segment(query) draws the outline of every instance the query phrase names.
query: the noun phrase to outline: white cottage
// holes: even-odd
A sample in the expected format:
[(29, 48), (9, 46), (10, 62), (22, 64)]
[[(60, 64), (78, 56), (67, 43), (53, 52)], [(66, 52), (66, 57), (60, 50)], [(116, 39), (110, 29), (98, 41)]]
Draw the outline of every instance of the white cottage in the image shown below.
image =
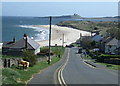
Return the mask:
[(114, 54), (115, 54), (115, 49), (117, 49), (119, 47), (118, 42), (119, 41), (115, 38), (112, 39), (108, 42), (105, 44), (105, 53)]

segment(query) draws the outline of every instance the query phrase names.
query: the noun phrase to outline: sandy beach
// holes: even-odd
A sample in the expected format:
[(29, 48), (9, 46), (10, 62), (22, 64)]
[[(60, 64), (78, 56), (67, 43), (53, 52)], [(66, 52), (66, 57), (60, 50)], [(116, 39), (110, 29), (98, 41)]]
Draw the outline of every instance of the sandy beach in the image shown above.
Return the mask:
[[(61, 46), (63, 43), (62, 39), (63, 41), (63, 33), (64, 35), (64, 46), (68, 45), (72, 43), (76, 42), (77, 39), (79, 39), (80, 35), (81, 32), (82, 36), (89, 35), (90, 35), (90, 32), (79, 30), (68, 27), (63, 27), (55, 25), (52, 25), (51, 27), (52, 31), (51, 34), (52, 32), (51, 40), (51, 44), (53, 47), (56, 43), (58, 46)], [(48, 46), (49, 45), (49, 41), (47, 40), (43, 41), (37, 41), (40, 45), (41, 47), (45, 46)], [(49, 29), (49, 25), (32, 25), (35, 27), (41, 27), (47, 29)], [(2, 44), (0, 44), (0, 50), (2, 48)]]
[[(63, 35), (64, 33), (64, 46), (68, 45), (72, 43), (76, 42), (77, 39), (79, 39), (80, 35), (81, 32), (82, 36), (89, 35), (90, 35), (90, 32), (79, 30), (78, 30), (71, 28), (67, 27), (63, 27), (55, 25), (53, 25), (51, 26), (52, 30), (52, 34), (51, 38), (52, 40), (51, 41), (51, 45), (54, 46), (56, 44), (60, 46), (62, 45)], [(42, 46), (40, 47), (47, 46), (49, 45), (49, 41), (47, 40), (43, 41), (38, 41), (38, 43)], [(44, 28), (49, 29), (49, 25), (34, 25), (34, 27), (40, 27)]]

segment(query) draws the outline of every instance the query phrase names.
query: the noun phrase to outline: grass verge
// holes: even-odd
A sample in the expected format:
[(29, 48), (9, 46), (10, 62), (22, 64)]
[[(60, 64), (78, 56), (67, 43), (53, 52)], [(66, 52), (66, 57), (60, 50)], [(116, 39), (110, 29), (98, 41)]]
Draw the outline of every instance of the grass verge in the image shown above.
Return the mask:
[[(50, 66), (51, 65), (52, 65), (59, 61), (61, 58), (57, 58), (59, 57), (53, 56), (52, 60), (50, 65), (48, 65), (47, 61), (44, 61), (36, 63), (33, 67), (30, 67), (26, 70), (22, 70), (14, 68), (5, 68), (2, 70), (3, 74), (2, 81), (3, 81), (3, 85), (8, 85), (17, 86), (15, 85), (20, 86), (24, 86), (26, 83), (32, 76), (33, 75), (40, 72), (42, 70)], [(54, 52), (55, 52), (57, 48), (58, 50), (57, 54), (60, 54), (61, 57), (63, 57), (62, 56), (64, 53), (65, 48), (61, 47), (53, 47), (50, 49)]]
[(97, 64), (103, 65), (107, 68), (116, 70), (120, 70), (120, 65), (117, 65), (105, 63), (101, 63), (97, 62)]
[[(97, 64), (102, 65), (109, 69), (120, 70), (120, 66), (118, 65), (113, 64), (105, 63), (98, 62), (94, 60), (90, 60), (96, 63)], [(86, 58), (91, 59), (92, 59), (92, 57), (88, 55), (87, 54)]]

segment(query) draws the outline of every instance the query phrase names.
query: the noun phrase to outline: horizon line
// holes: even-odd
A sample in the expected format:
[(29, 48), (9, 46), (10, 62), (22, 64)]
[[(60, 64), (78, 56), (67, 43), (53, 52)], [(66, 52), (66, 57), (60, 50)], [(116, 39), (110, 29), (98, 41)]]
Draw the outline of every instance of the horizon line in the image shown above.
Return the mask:
[[(25, 15), (21, 16), (17, 15), (19, 16), (15, 15), (10, 16), (8, 15), (3, 15), (0, 17), (48, 17), (52, 16), (53, 17), (66, 16), (72, 16), (69, 14), (67, 15), (54, 15), (42, 16), (27, 16)], [(94, 18), (99, 17), (97, 18), (104, 17), (115, 17), (120, 15), (114, 15), (112, 16), (81, 16), (81, 18)]]

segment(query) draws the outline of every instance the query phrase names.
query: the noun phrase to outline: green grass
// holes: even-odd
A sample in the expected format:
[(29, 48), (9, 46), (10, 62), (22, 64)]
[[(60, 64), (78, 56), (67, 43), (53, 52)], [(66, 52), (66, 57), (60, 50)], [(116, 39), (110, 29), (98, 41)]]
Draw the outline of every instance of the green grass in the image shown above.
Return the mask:
[[(0, 86), (2, 85), (2, 68), (0, 68)], [(1, 66), (1, 62), (0, 64)]]
[[(26, 71), (24, 70), (17, 69), (16, 67), (12, 68), (7, 68), (2, 70), (5, 71), (3, 73), (3, 77), (4, 75), (3, 80), (3, 84), (12, 84), (12, 86), (17, 86), (15, 85), (19, 86), (17, 85), (21, 86), (25, 85), (27, 80), (29, 80), (32, 76), (33, 75), (40, 72), (42, 70), (50, 66), (51, 65), (52, 65), (59, 61), (61, 58), (59, 58), (55, 56), (52, 58), (52, 60), (50, 64), (47, 63), (47, 61), (40, 62), (36, 63), (33, 67), (29, 67)], [(55, 52), (57, 48), (58, 49), (60, 49), (56, 52), (62, 56), (64, 53), (65, 48), (61, 47), (53, 47), (51, 48), (52, 52)]]
[(51, 50), (54, 54), (58, 55), (58, 53), (61, 57), (63, 55), (65, 48), (60, 46), (56, 47), (52, 47)]
[(15, 70), (8, 68), (6, 68), (2, 70), (2, 82), (3, 80), (2, 84), (12, 84), (16, 85), (17, 83), (18, 78), (19, 80), (20, 74), (20, 73)]
[[(90, 32), (94, 30), (95, 30), (96, 27), (98, 31), (99, 29), (101, 34), (105, 34), (107, 30), (112, 29), (118, 28), (117, 25), (118, 27), (118, 22), (114, 22), (108, 21), (101, 22), (87, 21), (62, 21), (64, 22), (59, 22), (57, 25), (70, 27), (81, 30), (90, 31)], [(114, 29), (113, 31), (115, 31)]]
[[(105, 66), (107, 68), (117, 70), (119, 69), (120, 71), (120, 69), (119, 65), (117, 65), (106, 63), (101, 63), (94, 60), (90, 60), (96, 63), (97, 64)], [(88, 55), (87, 54), (86, 58), (91, 59), (92, 59), (92, 57)]]
[(74, 45), (74, 47), (78, 47), (78, 44), (73, 43), (72, 45)]
[(92, 59), (92, 57), (88, 55), (86, 55), (86, 58), (91, 59)]
[(120, 70), (120, 66), (118, 65), (111, 64), (105, 63), (101, 63), (97, 62), (97, 64), (103, 65), (107, 68), (116, 70)]
[(29, 67), (27, 70), (27, 71), (16, 69), (15, 70), (21, 74), (20, 78), (23, 82), (29, 79), (29, 77), (30, 79), (32, 75), (39, 72), (41, 70), (48, 67), (49, 66), (55, 63), (60, 60), (60, 58), (54, 57), (53, 58), (50, 65), (46, 63), (48, 62), (46, 61), (40, 62), (33, 66), (34, 67)]

